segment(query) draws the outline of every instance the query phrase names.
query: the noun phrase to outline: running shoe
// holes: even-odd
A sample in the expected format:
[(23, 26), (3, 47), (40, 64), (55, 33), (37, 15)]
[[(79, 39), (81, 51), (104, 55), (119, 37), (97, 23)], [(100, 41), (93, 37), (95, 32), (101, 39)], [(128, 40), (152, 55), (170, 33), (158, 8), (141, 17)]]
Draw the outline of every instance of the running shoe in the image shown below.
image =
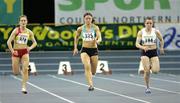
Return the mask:
[(147, 94), (151, 94), (151, 92), (150, 88), (146, 88), (145, 93)]
[(23, 94), (27, 94), (27, 92), (25, 88), (21, 88), (23, 89), (21, 90)]
[(94, 89), (94, 87), (93, 86), (89, 86), (88, 90), (91, 91), (95, 90)]

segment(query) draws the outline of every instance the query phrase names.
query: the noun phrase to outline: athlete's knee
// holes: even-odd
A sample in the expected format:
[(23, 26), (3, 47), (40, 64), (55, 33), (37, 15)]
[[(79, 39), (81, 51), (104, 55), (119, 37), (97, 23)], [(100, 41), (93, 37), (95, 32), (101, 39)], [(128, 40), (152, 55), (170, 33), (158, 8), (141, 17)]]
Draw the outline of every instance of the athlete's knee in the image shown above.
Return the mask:
[(90, 65), (90, 62), (84, 61), (82, 61), (83, 65), (88, 66), (86, 65)]
[(150, 70), (144, 70), (145, 75), (146, 74), (150, 74)]
[(149, 75), (150, 73), (150, 69), (146, 68), (144, 70), (144, 75)]
[(154, 70), (151, 71), (156, 74), (159, 73), (160, 69), (156, 69)]
[(23, 66), (23, 70), (22, 70), (24, 74), (28, 73), (29, 68), (25, 66), (24, 68)]
[(14, 70), (13, 68), (13, 75), (17, 76), (19, 73), (19, 71), (18, 70)]
[(146, 72), (145, 70), (144, 74), (144, 78), (149, 78), (150, 76), (150, 72)]
[(144, 72), (149, 73), (150, 72), (150, 68), (144, 68)]
[(90, 69), (91, 66), (90, 63), (86, 62), (83, 62), (84, 68), (86, 69)]
[(18, 75), (20, 74), (18, 72), (14, 72), (13, 70), (13, 75), (17, 76)]
[(19, 68), (15, 67), (12, 67), (12, 70), (14, 75), (18, 75), (19, 73)]

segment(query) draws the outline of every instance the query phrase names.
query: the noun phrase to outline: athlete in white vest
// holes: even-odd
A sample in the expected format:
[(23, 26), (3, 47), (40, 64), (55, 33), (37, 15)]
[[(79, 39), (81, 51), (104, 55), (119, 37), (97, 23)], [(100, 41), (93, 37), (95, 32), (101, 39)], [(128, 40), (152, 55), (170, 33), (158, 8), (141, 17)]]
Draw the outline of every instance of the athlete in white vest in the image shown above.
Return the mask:
[(157, 52), (157, 39), (159, 39), (160, 43), (160, 53), (163, 54), (164, 54), (164, 48), (163, 50), (164, 45), (164, 41), (162, 36), (159, 30), (158, 30), (154, 28), (153, 27), (153, 22), (152, 18), (148, 17), (147, 17), (145, 21), (145, 28), (142, 29), (138, 32), (136, 42), (136, 47), (142, 50), (141, 56), (141, 60), (143, 65), (144, 71), (144, 78), (146, 86), (145, 94), (146, 93), (151, 93), (149, 86), (150, 72), (150, 68), (153, 73), (158, 73), (160, 70), (159, 58)]
[(84, 17), (85, 24), (79, 27), (78, 28), (76, 34), (74, 38), (74, 48), (73, 55), (74, 55), (78, 53), (77, 44), (78, 46), (79, 37), (81, 37), (83, 41), (82, 45), (81, 54), (81, 59), (85, 69), (85, 74), (89, 87), (88, 91), (93, 91), (94, 89), (93, 85), (92, 76), (93, 75), (97, 72), (96, 71), (98, 60), (98, 49), (97, 44), (99, 44), (100, 43), (102, 39), (101, 38), (101, 34), (98, 26), (94, 24), (93, 23), (93, 17), (91, 13), (86, 13), (85, 12)]

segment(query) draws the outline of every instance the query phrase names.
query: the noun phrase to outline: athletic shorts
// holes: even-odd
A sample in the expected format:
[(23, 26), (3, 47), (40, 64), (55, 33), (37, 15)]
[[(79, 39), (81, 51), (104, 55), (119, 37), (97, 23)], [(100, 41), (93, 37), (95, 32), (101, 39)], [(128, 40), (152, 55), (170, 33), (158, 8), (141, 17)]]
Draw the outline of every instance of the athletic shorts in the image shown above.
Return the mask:
[(82, 47), (81, 52), (81, 53), (85, 52), (86, 53), (91, 57), (92, 56), (98, 55), (98, 49), (96, 48), (88, 48)]
[(156, 49), (152, 49), (154, 50), (149, 50), (145, 52), (146, 51), (142, 50), (141, 55), (142, 56), (146, 56), (150, 58), (157, 56), (158, 56), (157, 51)]
[(13, 49), (18, 52), (18, 55), (14, 55), (14, 54), (11, 56), (16, 57), (22, 58), (23, 55), (28, 54), (28, 53), (27, 49)]

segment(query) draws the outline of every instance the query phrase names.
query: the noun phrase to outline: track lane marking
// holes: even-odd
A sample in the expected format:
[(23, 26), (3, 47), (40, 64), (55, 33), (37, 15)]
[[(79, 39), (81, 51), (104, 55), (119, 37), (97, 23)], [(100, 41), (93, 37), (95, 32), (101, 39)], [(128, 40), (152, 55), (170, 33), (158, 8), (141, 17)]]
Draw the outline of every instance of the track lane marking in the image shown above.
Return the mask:
[[(95, 89), (101, 91), (112, 94), (118, 96), (122, 97), (133, 100), (138, 101), (144, 103), (152, 103), (144, 100), (138, 99), (134, 97), (132, 97), (125, 95), (114, 92), (107, 90), (95, 87), (94, 86)], [(54, 75), (47, 75), (55, 79), (62, 80), (68, 82), (69, 82), (83, 86), (84, 86), (88, 87), (88, 85), (75, 81), (63, 78), (58, 77)]]
[[(49, 92), (49, 91), (42, 88), (32, 83), (28, 82), (26, 83), (30, 85), (31, 85), (31, 86), (44, 92), (58, 98), (65, 101), (69, 103), (76, 103), (72, 101), (63, 97), (51, 92)], [(17, 80), (21, 81), (23, 80), (13, 75), (10, 76)]]

